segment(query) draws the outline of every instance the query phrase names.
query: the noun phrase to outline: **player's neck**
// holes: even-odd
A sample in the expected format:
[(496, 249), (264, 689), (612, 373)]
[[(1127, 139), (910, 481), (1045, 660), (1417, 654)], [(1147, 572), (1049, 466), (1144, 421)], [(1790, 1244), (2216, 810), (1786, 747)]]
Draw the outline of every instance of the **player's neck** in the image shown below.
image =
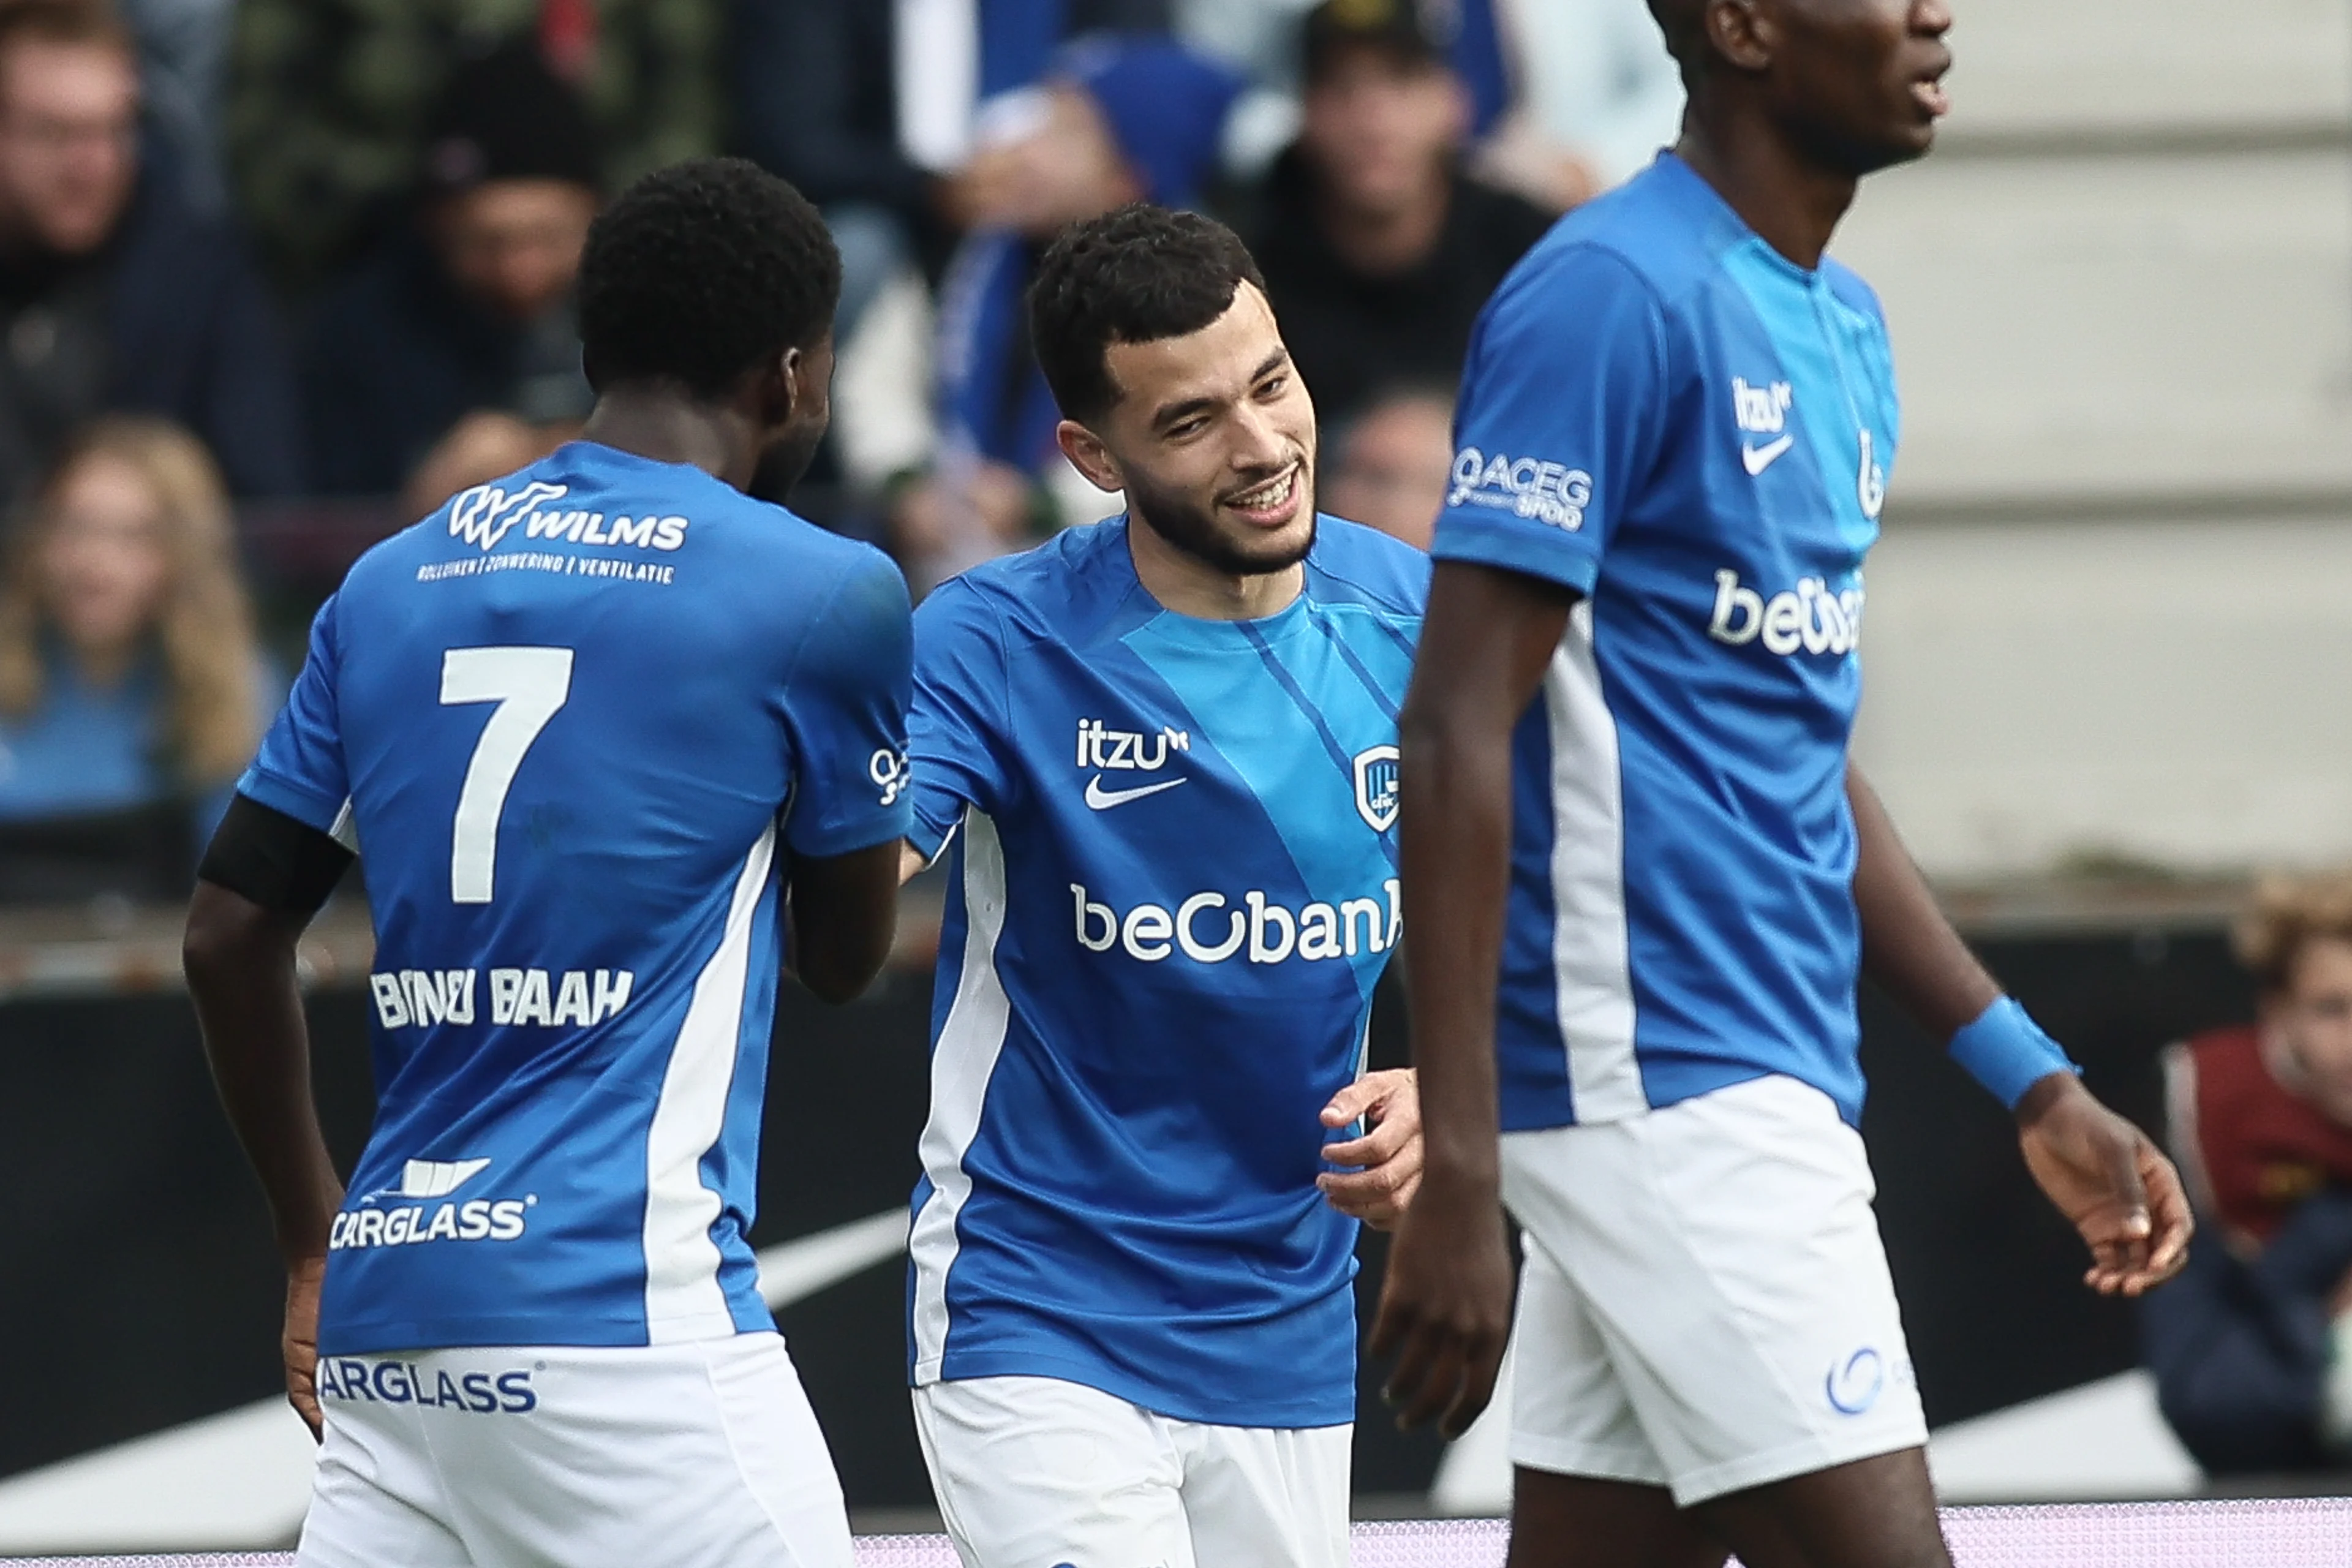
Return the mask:
[(1712, 112), (1693, 111), (1674, 151), (1733, 208), (1742, 220), (1783, 258), (1808, 270), (1817, 268), (1835, 228), (1853, 201), (1859, 181), (1852, 174), (1830, 169), (1806, 157), (1782, 134), (1757, 116), (1744, 115), (1718, 105)]
[(758, 466), (759, 443), (750, 423), (731, 409), (696, 402), (665, 387), (625, 384), (608, 387), (600, 396), (582, 432), (584, 439), (655, 461), (683, 464), (700, 468), (739, 489), (747, 489)]
[(1220, 570), (1171, 545), (1150, 526), (1130, 520), (1126, 531), (1132, 562), (1141, 584), (1163, 608), (1180, 616), (1206, 620), (1234, 621), (1260, 619), (1280, 613), (1297, 599), (1304, 585), (1304, 564), (1296, 564), (1274, 573), (1234, 575)]

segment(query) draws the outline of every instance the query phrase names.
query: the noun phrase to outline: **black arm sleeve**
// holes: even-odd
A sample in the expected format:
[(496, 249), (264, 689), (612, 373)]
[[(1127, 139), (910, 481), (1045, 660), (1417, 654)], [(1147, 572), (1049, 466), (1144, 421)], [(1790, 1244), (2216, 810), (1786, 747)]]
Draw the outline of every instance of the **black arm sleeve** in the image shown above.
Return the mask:
[(198, 868), (199, 878), (233, 891), (264, 909), (310, 915), (322, 907), (355, 855), (333, 837), (241, 794), (235, 795)]

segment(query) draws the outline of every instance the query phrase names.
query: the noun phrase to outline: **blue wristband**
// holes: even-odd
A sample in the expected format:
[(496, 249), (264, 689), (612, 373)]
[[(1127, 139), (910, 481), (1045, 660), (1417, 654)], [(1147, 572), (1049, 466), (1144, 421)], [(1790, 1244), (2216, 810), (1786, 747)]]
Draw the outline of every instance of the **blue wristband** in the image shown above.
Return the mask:
[(2047, 1035), (2012, 997), (2003, 995), (1953, 1037), (1948, 1048), (1953, 1059), (2007, 1108), (2013, 1110), (2034, 1082), (2054, 1072), (2080, 1073), (2080, 1068), (2052, 1037)]

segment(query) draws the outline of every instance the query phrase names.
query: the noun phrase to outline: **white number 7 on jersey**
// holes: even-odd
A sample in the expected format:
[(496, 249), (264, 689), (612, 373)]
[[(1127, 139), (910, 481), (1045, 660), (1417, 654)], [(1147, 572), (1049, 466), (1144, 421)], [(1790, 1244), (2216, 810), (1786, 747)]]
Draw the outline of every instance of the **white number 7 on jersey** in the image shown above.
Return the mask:
[(457, 904), (487, 904), (493, 899), (498, 830), (505, 802), (524, 756), (551, 717), (567, 700), (574, 655), (571, 648), (534, 647), (493, 647), (446, 650), (439, 699), (442, 705), (497, 703), (477, 743), (462, 784), (454, 823), (451, 860), (451, 895)]

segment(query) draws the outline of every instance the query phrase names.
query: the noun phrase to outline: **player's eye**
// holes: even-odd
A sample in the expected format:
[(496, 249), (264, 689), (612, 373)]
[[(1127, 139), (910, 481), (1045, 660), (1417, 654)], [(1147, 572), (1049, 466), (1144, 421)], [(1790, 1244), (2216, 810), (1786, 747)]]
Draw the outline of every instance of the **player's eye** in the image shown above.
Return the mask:
[(1290, 379), (1287, 374), (1278, 374), (1269, 377), (1259, 384), (1257, 395), (1261, 401), (1271, 401), (1280, 396), (1288, 389)]

